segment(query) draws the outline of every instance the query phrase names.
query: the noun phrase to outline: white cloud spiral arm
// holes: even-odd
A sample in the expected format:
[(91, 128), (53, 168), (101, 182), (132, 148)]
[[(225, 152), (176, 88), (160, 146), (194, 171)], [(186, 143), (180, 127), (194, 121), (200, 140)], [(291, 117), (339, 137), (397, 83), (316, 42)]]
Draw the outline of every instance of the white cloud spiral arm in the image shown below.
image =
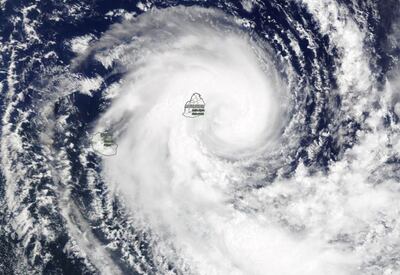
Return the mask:
[[(240, 25), (219, 11), (196, 8), (174, 8), (145, 14), (132, 21), (116, 26), (95, 45), (96, 58), (104, 64), (119, 64), (126, 69), (126, 75), (118, 89), (118, 95), (107, 111), (99, 120), (97, 131), (111, 127), (118, 133), (119, 152), (117, 156), (104, 160), (104, 174), (108, 182), (113, 182), (134, 212), (148, 222), (154, 232), (174, 244), (170, 248), (190, 263), (192, 270), (204, 274), (306, 274), (339, 274), (354, 271), (352, 267), (348, 268), (346, 263), (350, 258), (332, 249), (325, 249), (324, 244), (316, 239), (298, 239), (289, 232), (283, 231), (261, 216), (254, 216), (236, 209), (232, 203), (236, 187), (248, 180), (244, 167), (261, 156), (273, 152), (282, 146), (280, 138), (287, 124), (287, 114), (292, 104), (284, 84), (276, 70), (277, 64), (269, 53), (267, 45), (245, 33)], [(207, 103), (205, 116), (194, 120), (182, 117), (182, 108), (193, 92), (199, 92)]]

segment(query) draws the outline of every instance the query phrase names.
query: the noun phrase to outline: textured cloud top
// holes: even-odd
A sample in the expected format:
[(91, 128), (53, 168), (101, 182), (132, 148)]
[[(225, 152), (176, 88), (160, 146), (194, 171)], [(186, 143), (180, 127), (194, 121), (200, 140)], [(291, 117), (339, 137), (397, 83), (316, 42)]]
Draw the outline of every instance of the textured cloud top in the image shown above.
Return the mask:
[(400, 193), (399, 184), (400, 152), (399, 33), (396, 1), (360, 1), (306, 0), (234, 1), (206, 0), (199, 2), (150, 0), (132, 5), (131, 1), (37, 1), (26, 6), (24, 1), (0, 1), (1, 21), (0, 63), (5, 67), (0, 73), (0, 154), (0, 210), (0, 274), (130, 274), (279, 275), (353, 275), (398, 274), (400, 269)]

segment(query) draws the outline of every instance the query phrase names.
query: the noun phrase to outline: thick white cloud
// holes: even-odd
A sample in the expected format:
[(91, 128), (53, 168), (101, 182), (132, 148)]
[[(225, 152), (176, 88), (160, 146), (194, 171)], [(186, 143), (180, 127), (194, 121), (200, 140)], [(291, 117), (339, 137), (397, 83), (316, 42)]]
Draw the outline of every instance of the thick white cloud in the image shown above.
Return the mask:
[[(368, 134), (360, 133), (360, 144), (345, 154), (343, 160), (333, 164), (328, 174), (309, 175), (305, 167), (300, 166), (292, 179), (279, 179), (270, 186), (254, 191), (239, 191), (237, 187), (258, 175), (249, 175), (243, 168), (280, 144), (280, 132), (286, 124), (286, 114), (289, 103), (286, 89), (275, 70), (276, 65), (268, 53), (267, 46), (245, 34), (235, 22), (220, 12), (196, 8), (176, 8), (146, 13), (133, 21), (114, 26), (92, 49), (96, 54), (96, 58), (107, 67), (114, 65), (125, 68), (127, 74), (118, 86), (113, 86), (114, 102), (98, 123), (96, 132), (112, 127), (118, 137), (118, 156), (104, 160), (104, 175), (122, 195), (136, 217), (144, 222), (160, 239), (154, 253), (160, 253), (200, 274), (356, 274), (368, 268), (386, 246), (394, 246), (399, 238), (387, 239), (381, 232), (382, 219), (399, 232), (397, 222), (389, 224), (390, 217), (398, 216), (399, 209), (393, 206), (398, 199), (398, 191), (391, 181), (375, 187), (368, 177), (385, 159), (385, 132), (379, 131), (379, 112), (371, 116), (367, 124), (375, 127)], [(343, 25), (338, 19), (332, 22), (337, 25), (336, 33), (329, 33), (330, 28), (318, 6), (308, 3), (309, 7), (321, 21), (321, 28), (328, 33), (343, 51), (341, 65), (337, 72), (340, 91), (346, 101), (345, 106), (349, 113), (357, 114), (370, 103), (366, 100), (360, 103), (357, 99), (371, 87), (368, 64), (363, 54), (362, 35), (351, 21)], [(183, 105), (194, 92), (199, 92), (207, 103), (205, 116), (193, 119), (182, 116)], [(349, 76), (347, 72), (351, 66), (362, 69), (360, 74)], [(339, 16), (338, 6), (331, 4), (329, 10), (331, 15)], [(345, 43), (350, 43), (352, 47), (344, 48)], [(391, 267), (384, 267), (380, 271), (387, 271)]]

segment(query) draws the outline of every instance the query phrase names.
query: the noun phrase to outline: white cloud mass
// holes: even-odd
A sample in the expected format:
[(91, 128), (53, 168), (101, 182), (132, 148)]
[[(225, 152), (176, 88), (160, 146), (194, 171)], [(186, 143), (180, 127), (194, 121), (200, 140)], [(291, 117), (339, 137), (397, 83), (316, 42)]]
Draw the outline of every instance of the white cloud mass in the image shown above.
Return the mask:
[[(253, 190), (240, 188), (244, 183), (260, 176), (257, 171), (250, 174), (246, 168), (269, 152), (280, 148), (282, 130), (287, 122), (291, 100), (284, 82), (275, 69), (278, 65), (268, 51), (268, 47), (259, 40), (246, 34), (234, 20), (217, 11), (198, 8), (175, 8), (161, 11), (153, 10), (133, 20), (114, 26), (91, 49), (106, 68), (115, 63), (127, 69), (127, 74), (113, 92), (116, 96), (110, 108), (97, 123), (96, 133), (118, 123), (118, 156), (104, 160), (104, 176), (127, 202), (135, 216), (154, 231), (161, 239), (153, 253), (166, 254), (177, 263), (190, 266), (192, 272), (202, 274), (307, 274), (396, 274), (398, 263), (378, 265), (369, 268), (370, 263), (389, 261), (384, 255), (399, 252), (400, 227), (398, 222), (400, 197), (398, 182), (380, 177), (380, 166), (399, 149), (399, 138), (392, 140), (393, 147), (388, 148), (388, 133), (382, 129), (381, 118), (385, 108), (372, 113), (367, 122), (370, 130), (358, 132), (359, 143), (345, 153), (341, 160), (331, 165), (329, 172), (310, 174), (304, 165), (300, 165), (290, 179), (279, 177), (268, 186)], [(342, 62), (336, 73), (339, 80), (339, 92), (344, 98), (344, 107), (349, 113), (356, 114), (370, 106), (370, 102), (360, 99), (363, 93), (372, 93), (368, 60), (363, 51), (363, 36), (351, 19), (346, 23), (325, 20), (329, 14), (336, 18), (343, 12), (335, 5), (329, 5), (329, 10), (324, 10), (311, 1), (304, 1), (316, 18), (321, 20), (321, 32), (335, 30), (331, 35), (342, 53)], [(194, 92), (199, 92), (207, 103), (205, 116), (195, 120), (182, 117), (182, 107)], [(358, 75), (348, 73), (355, 68), (361, 68)]]

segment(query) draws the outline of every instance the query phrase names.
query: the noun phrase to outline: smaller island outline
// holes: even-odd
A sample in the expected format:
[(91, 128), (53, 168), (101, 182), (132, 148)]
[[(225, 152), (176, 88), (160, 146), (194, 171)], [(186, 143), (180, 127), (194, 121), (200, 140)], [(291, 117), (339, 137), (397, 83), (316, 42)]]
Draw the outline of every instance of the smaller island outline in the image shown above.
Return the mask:
[[(112, 135), (108, 132), (110, 131), (104, 131), (102, 132), (97, 132), (93, 135), (92, 135), (90, 140), (91, 146), (94, 152), (100, 155), (107, 156), (115, 156), (117, 153), (118, 144), (115, 143), (112, 137)], [(100, 140), (94, 140), (99, 136), (103, 135), (105, 134), (109, 134), (107, 135), (111, 136), (111, 141), (109, 138), (106, 142), (110, 145), (103, 145), (103, 147), (101, 148), (98, 147)], [(102, 150), (102, 149), (106, 149), (110, 149), (110, 152), (105, 151), (107, 150)], [(104, 138), (103, 140), (103, 144), (104, 143)], [(100, 139), (102, 138), (101, 136)]]

